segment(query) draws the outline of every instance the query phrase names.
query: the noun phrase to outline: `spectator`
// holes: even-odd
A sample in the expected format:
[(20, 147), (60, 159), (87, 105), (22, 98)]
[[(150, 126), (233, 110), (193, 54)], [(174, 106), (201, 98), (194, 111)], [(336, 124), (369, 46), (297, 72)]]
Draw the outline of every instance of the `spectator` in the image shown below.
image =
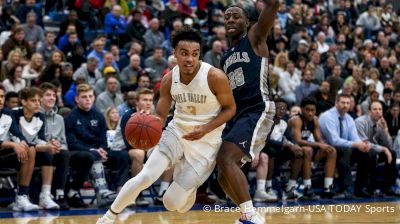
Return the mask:
[(44, 38), (45, 39), (37, 44), (36, 52), (41, 54), (43, 57), (46, 62), (50, 57), (53, 51), (59, 50), (58, 49), (58, 48), (55, 44), (55, 36), (54, 32), (50, 31), (45, 31)]
[(65, 133), (64, 120), (62, 116), (57, 114), (56, 99), (57, 99), (56, 92), (57, 91), (55, 86), (49, 83), (43, 83), (40, 87), (43, 92), (43, 95), (41, 99), (41, 111), (45, 117), (45, 140), (59, 147), (59, 150), (52, 154), (47, 154), (48, 159), (52, 161), (52, 165), (55, 169), (52, 187), (55, 198), (56, 203), (59, 205), (61, 210), (65, 210), (69, 209), (66, 199), (64, 195), (64, 191), (67, 179), (69, 168), (69, 156)]
[(102, 67), (98, 67), (99, 71), (103, 73), (103, 70), (107, 67), (113, 67), (117, 73), (118, 74), (120, 73), (120, 69), (119, 69), (117, 64), (115, 60), (114, 59), (114, 54), (113, 56), (112, 52), (105, 52), (105, 54), (103, 56), (103, 63)]
[(150, 71), (149, 73), (151, 80), (152, 83), (155, 83), (161, 79), (162, 71), (168, 67), (168, 64), (165, 58), (163, 58), (163, 51), (162, 47), (156, 47), (152, 56), (149, 56), (145, 61), (145, 65)]
[[(112, 76), (116, 78), (117, 80), (117, 71), (111, 66), (107, 66), (109, 67), (105, 67), (103, 71), (103, 77), (98, 80), (97, 81), (94, 87), (94, 91), (96, 95), (97, 96), (106, 90), (106, 79), (110, 76)], [(120, 82), (118, 80), (117, 82), (117, 91), (120, 92), (121, 86)]]
[(117, 86), (118, 82), (115, 76), (107, 76), (106, 79), (106, 90), (98, 95), (96, 101), (96, 108), (100, 113), (104, 114), (105, 110), (110, 107), (117, 107), (124, 102), (121, 94), (117, 92)]
[(326, 42), (326, 36), (323, 32), (319, 32), (317, 36), (317, 43), (318, 49), (318, 53), (322, 54), (326, 53), (329, 49), (329, 45)]
[(64, 44), (59, 44), (59, 46), (60, 50), (65, 54), (63, 55), (68, 55), (66, 56), (72, 55), (72, 51), (78, 47), (75, 45), (81, 45), (80, 41), (78, 38), (78, 37), (77, 33), (73, 32), (68, 34), (68, 38), (67, 42), (63, 43)]
[(290, 105), (296, 102), (295, 94), (294, 92), (297, 86), (299, 86), (301, 82), (300, 80), (300, 76), (299, 71), (295, 69), (294, 63), (292, 61), (288, 61), (286, 68), (286, 69), (287, 70), (280, 74), (280, 77), (278, 85), (279, 85), (279, 89), (282, 90), (282, 98)]
[(301, 100), (305, 97), (309, 95), (310, 95), (310, 93), (315, 91), (319, 88), (318, 87), (316, 84), (312, 83), (313, 71), (311, 68), (307, 68), (309, 69), (305, 69), (302, 74), (302, 78), (303, 82), (298, 86), (297, 86), (295, 90), (296, 102), (297, 105), (300, 105)]
[(140, 67), (141, 61), (140, 55), (134, 54), (130, 57), (130, 62), (129, 66), (125, 67), (122, 71), (119, 76), (119, 80), (121, 81), (121, 85), (124, 86), (131, 86), (136, 84), (137, 82), (138, 73), (142, 70), (141, 65)]
[(397, 174), (396, 163), (395, 161), (397, 157), (395, 152), (392, 148), (392, 139), (390, 135), (386, 121), (382, 116), (382, 104), (378, 101), (373, 101), (368, 108), (368, 113), (356, 119), (355, 124), (356, 122), (357, 131), (359, 136), (362, 141), (368, 142), (369, 146), (369, 153), (368, 172), (362, 172), (366, 176), (361, 177), (363, 181), (362, 186), (366, 192), (373, 196), (379, 196), (380, 193), (376, 191), (377, 185), (377, 170), (378, 162), (383, 161), (385, 164), (384, 169), (383, 184), (381, 187), (382, 193), (387, 196), (391, 196), (395, 195), (391, 187), (395, 184)]
[(178, 9), (179, 3), (178, 5), (178, 0), (168, 0), (167, 4), (166, 2), (166, 7), (164, 11), (162, 11), (160, 15), (160, 19), (164, 19), (162, 20), (166, 21), (166, 25), (170, 28), (172, 28), (172, 22), (175, 21), (176, 18), (180, 18), (180, 13), (179, 15)]
[(36, 151), (32, 147), (28, 146), (26, 140), (22, 139), (20, 142), (14, 141), (10, 138), (11, 135), (16, 136), (20, 136), (23, 138), (22, 134), (18, 128), (17, 120), (14, 119), (9, 110), (4, 107), (4, 101), (5, 91), (4, 87), (0, 85), (0, 119), (2, 122), (2, 131), (0, 137), (0, 168), (14, 168), (18, 170), (18, 190), (15, 198), (15, 202), (12, 208), (15, 211), (35, 211), (39, 209), (38, 205), (31, 203), (28, 197), (29, 189), (29, 185), (31, 181), (35, 160)]
[(369, 39), (370, 37), (374, 35), (376, 31), (378, 31), (381, 27), (380, 19), (377, 17), (376, 12), (376, 8), (373, 4), (369, 4), (368, 9), (368, 11), (363, 12), (359, 17), (357, 20), (356, 25), (359, 26), (363, 27), (364, 31), (365, 37)]
[(44, 32), (43, 28), (37, 25), (36, 22), (36, 14), (33, 12), (27, 13), (26, 24), (23, 24), (22, 27), (23, 28), (26, 35), (25, 36), (25, 41), (27, 41), (28, 42), (31, 49), (36, 49), (37, 45), (37, 43), (44, 40)]
[(92, 45), (93, 49), (87, 56), (88, 58), (93, 57), (97, 58), (98, 63), (97, 66), (98, 68), (102, 68), (103, 66), (103, 59), (104, 55), (106, 52), (106, 50), (104, 50), (105, 42), (100, 38), (98, 38), (94, 40)]
[(71, 185), (71, 189), (68, 193), (71, 207), (87, 207), (81, 200), (78, 195), (78, 191), (82, 187), (86, 176), (90, 173), (94, 181), (94, 185), (96, 190), (97, 202), (99, 207), (108, 206), (114, 200), (116, 196), (115, 192), (110, 191), (105, 178), (103, 163), (106, 165), (115, 165), (118, 169), (116, 186), (121, 186), (127, 178), (127, 167), (128, 163), (122, 155), (111, 151), (107, 151), (106, 125), (104, 117), (93, 107), (94, 97), (93, 89), (87, 84), (80, 84), (76, 89), (77, 94), (75, 98), (78, 106), (74, 108), (65, 119), (65, 123), (67, 140), (71, 153), (70, 162), (70, 166), (76, 171)]
[[(13, 91), (10, 91), (6, 93), (5, 98), (5, 105), (8, 110), (12, 110), (18, 108), (20, 103), (18, 93), (17, 93)], [(4, 86), (1, 88), (5, 90)]]
[(21, 65), (17, 65), (11, 69), (9, 73), (9, 78), (5, 79), (3, 82), (4, 87), (6, 90), (6, 92), (12, 91), (17, 92), (26, 87), (26, 82), (22, 77), (22, 69), (23, 69)]
[(217, 68), (221, 68), (220, 66), (220, 62), (222, 55), (222, 44), (220, 41), (216, 40), (215, 40), (212, 45), (212, 49), (205, 53), (204, 58), (203, 56), (203, 61), (208, 63), (212, 65)]
[(22, 55), (21, 51), (17, 50), (12, 50), (9, 54), (7, 58), (7, 61), (5, 61), (2, 63), (1, 72), (1, 76), (2, 76), (1, 80), (3, 80), (10, 77), (10, 70), (16, 66), (21, 64), (22, 60), (21, 54)]
[(76, 80), (76, 78), (80, 75), (82, 75), (86, 82), (87, 83), (92, 86), (95, 86), (96, 82), (102, 78), (102, 74), (96, 69), (98, 65), (98, 61), (97, 57), (93, 56), (89, 57), (88, 56), (87, 62), (86, 64), (82, 64), (80, 68), (75, 71), (73, 75), (73, 79)]
[(112, 43), (121, 46), (124, 44), (125, 38), (126, 21), (124, 17), (121, 14), (121, 6), (117, 5), (113, 5), (115, 6), (112, 6), (112, 11), (107, 14), (105, 18), (105, 32), (108, 36), (109, 39), (111, 39)]
[(36, 82), (38, 80), (39, 76), (42, 72), (44, 68), (44, 61), (43, 56), (39, 53), (34, 53), (31, 58), (31, 59), (30, 63), (24, 66), (23, 69), (22, 74), (22, 78), (24, 78), (28, 87), (32, 85), (31, 84)]
[(149, 56), (154, 54), (153, 53), (157, 47), (160, 47), (164, 41), (165, 40), (164, 35), (160, 30), (159, 32), (159, 21), (157, 18), (153, 18), (150, 22), (150, 29), (147, 30), (143, 37), (144, 37), (145, 45), (145, 56)]
[(82, 84), (87, 83), (83, 74), (78, 74), (74, 81), (71, 85), (70, 87), (65, 94), (63, 100), (66, 106), (70, 108), (74, 108), (76, 104), (75, 100), (76, 94), (76, 87), (80, 84)]
[(329, 82), (325, 81), (323, 81), (319, 87), (319, 89), (309, 94), (311, 95), (308, 95), (314, 97), (317, 101), (317, 116), (318, 116), (322, 113), (328, 110), (334, 106), (334, 99), (330, 96), (329, 91), (330, 93), (330, 86)]
[(14, 26), (13, 30), (11, 35), (2, 46), (2, 51), (3, 55), (7, 58), (10, 52), (17, 49), (21, 52), (22, 63), (27, 65), (27, 61), (31, 58), (32, 51), (29, 44), (25, 39), (25, 32), (22, 26)]
[(139, 91), (143, 89), (151, 87), (150, 86), (150, 78), (149, 74), (146, 70), (142, 70), (139, 74), (138, 78), (138, 82), (135, 91), (139, 92)]
[(42, 185), (39, 197), (39, 206), (44, 209), (48, 210), (59, 209), (59, 205), (53, 201), (51, 193), (51, 185), (53, 177), (53, 162), (56, 163), (53, 159), (52, 154), (56, 154), (60, 152), (61, 146), (57, 141), (45, 141), (45, 120), (44, 115), (40, 113), (40, 100), (43, 92), (38, 88), (34, 87), (23, 88), (19, 93), (19, 97), (23, 107), (17, 110), (12, 111), (13, 113), (13, 118), (18, 122), (18, 126), (23, 136), (24, 137), (19, 139), (26, 139), (29, 146), (34, 147), (31, 149), (36, 151), (35, 165), (41, 168)]
[(76, 28), (75, 32), (78, 34), (78, 38), (81, 42), (84, 47), (86, 47), (85, 36), (84, 27), (81, 21), (79, 21), (77, 11), (75, 10), (70, 10), (68, 17), (65, 21), (61, 23), (60, 28), (59, 37), (63, 36), (66, 32), (69, 25), (71, 24), (75, 26)]
[(119, 116), (121, 117), (129, 110), (136, 107), (137, 99), (137, 92), (133, 91), (128, 91), (125, 98), (125, 102), (123, 104), (119, 105), (117, 109), (118, 109)]
[(336, 97), (335, 106), (321, 115), (319, 119), (321, 133), (326, 143), (336, 148), (337, 152), (337, 164), (336, 164), (339, 176), (338, 181), (339, 187), (339, 191), (336, 197), (339, 198), (352, 198), (352, 194), (348, 191), (352, 183), (351, 174), (351, 164), (352, 156), (357, 162), (357, 173), (355, 187), (357, 191), (357, 195), (362, 195), (361, 184), (362, 180), (360, 178), (364, 176), (362, 174), (368, 170), (368, 163), (366, 163), (368, 155), (368, 143), (361, 141), (358, 135), (355, 123), (352, 117), (347, 114), (350, 106), (350, 95), (340, 94)]
[(67, 62), (63, 64), (61, 70), (61, 75), (59, 79), (61, 84), (61, 93), (63, 97), (67, 91), (71, 86), (73, 82), (73, 67), (71, 63)]
[(108, 148), (111, 148), (113, 143), (116, 131), (117, 125), (118, 127), (120, 117), (119, 115), (116, 107), (109, 107), (105, 110), (104, 115), (106, 121), (107, 131), (107, 142)]
[(393, 102), (390, 107), (389, 112), (385, 115), (385, 119), (387, 122), (388, 129), (390, 134), (393, 137), (391, 138), (396, 138), (400, 129), (399, 117), (400, 107), (398, 102)]
[(16, 10), (16, 15), (18, 18), (21, 24), (22, 24), (26, 23), (27, 13), (28, 15), (31, 11), (32, 12), (36, 14), (36, 22), (39, 26), (43, 26), (42, 17), (42, 9), (36, 5), (36, 0), (26, 0), (25, 3), (26, 4), (19, 4), (18, 8)]

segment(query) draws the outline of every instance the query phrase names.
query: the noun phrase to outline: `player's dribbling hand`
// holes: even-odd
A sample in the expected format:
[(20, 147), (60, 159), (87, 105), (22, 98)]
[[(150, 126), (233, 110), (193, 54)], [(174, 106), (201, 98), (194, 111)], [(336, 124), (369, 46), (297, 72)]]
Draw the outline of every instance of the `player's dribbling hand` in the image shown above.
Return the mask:
[(182, 136), (182, 138), (183, 138), (190, 141), (194, 141), (199, 139), (203, 137), (207, 132), (204, 126), (200, 125), (196, 126), (195, 126), (193, 131), (188, 133), (188, 134)]

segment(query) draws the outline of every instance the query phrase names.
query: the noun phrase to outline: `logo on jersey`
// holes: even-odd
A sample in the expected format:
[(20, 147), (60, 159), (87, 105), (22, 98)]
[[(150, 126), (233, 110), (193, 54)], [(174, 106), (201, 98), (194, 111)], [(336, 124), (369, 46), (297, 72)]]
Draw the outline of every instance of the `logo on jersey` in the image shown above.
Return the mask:
[(246, 140), (242, 142), (239, 142), (240, 146), (241, 144), (243, 148), (246, 148), (245, 144), (247, 143), (247, 140)]
[(176, 103), (184, 103), (188, 102), (195, 103), (205, 104), (206, 102), (207, 97), (208, 96), (199, 94), (193, 93), (184, 93), (180, 94), (172, 95), (172, 97)]
[(98, 126), (98, 120), (92, 120), (90, 121), (91, 125), (91, 126), (96, 127)]
[(234, 64), (237, 63), (241, 62), (248, 63), (250, 62), (250, 59), (247, 52), (235, 52), (227, 58), (224, 64), (223, 68), (226, 74), (227, 72), (229, 67)]

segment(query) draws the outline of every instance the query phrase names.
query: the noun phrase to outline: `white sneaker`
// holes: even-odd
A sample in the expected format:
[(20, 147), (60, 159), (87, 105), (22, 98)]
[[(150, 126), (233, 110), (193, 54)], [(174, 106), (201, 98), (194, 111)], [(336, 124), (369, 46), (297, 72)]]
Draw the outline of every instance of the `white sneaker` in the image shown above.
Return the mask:
[(102, 217), (97, 220), (96, 224), (114, 224), (114, 220), (110, 218), (106, 215), (103, 215)]
[(254, 195), (253, 200), (256, 202), (261, 202), (266, 201), (268, 196), (266, 191), (264, 190), (257, 190)]
[(255, 214), (250, 217), (248, 217), (248, 215), (243, 213), (241, 214), (241, 218), (234, 223), (237, 224), (265, 224), (266, 222), (264, 217), (262, 216), (257, 212), (255, 212)]
[(58, 210), (60, 208), (58, 204), (52, 200), (51, 194), (49, 194), (41, 193), (39, 197), (39, 206), (44, 209), (47, 210)]
[(267, 194), (267, 199), (265, 200), (270, 201), (276, 201), (278, 200), (278, 196), (276, 191), (271, 188), (268, 188), (266, 192)]
[(15, 202), (12, 208), (15, 211), (35, 211), (39, 210), (39, 206), (30, 202), (27, 195), (17, 195), (16, 198)]

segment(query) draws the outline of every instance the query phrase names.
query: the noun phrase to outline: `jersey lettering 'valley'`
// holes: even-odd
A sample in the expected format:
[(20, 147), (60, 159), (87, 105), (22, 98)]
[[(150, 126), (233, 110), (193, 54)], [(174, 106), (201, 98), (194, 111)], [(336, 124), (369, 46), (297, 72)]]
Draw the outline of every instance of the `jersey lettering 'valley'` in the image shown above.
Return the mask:
[(205, 104), (207, 99), (207, 96), (205, 95), (193, 93), (179, 93), (181, 94), (172, 95), (172, 97), (176, 103), (185, 103), (189, 102), (194, 103)]

